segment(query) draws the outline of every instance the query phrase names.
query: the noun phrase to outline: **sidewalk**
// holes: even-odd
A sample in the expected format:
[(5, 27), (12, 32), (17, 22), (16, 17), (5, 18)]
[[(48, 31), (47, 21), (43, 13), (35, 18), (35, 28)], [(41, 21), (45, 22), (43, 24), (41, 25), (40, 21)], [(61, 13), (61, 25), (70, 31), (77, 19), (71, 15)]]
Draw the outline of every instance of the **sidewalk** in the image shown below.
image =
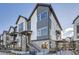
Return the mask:
[(75, 53), (73, 51), (69, 50), (61, 50), (55, 53), (47, 54), (50, 55), (75, 55)]
[(27, 52), (21, 51), (17, 51), (11, 50), (11, 53), (15, 55), (29, 55), (29, 54), (28, 50)]

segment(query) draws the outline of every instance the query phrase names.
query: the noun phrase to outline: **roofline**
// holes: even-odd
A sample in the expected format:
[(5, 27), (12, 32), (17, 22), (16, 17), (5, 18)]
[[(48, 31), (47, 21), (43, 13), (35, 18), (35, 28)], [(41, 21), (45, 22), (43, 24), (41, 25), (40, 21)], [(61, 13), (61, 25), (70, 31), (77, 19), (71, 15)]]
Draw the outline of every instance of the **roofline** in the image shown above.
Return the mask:
[(27, 18), (21, 15), (19, 15), (17, 20), (16, 23), (17, 24), (20, 18), (21, 17), (25, 19), (27, 22)]
[(56, 20), (58, 24), (62, 31), (62, 28), (60, 24), (56, 15), (51, 5), (49, 6), (51, 7), (49, 7), (52, 13), (55, 18), (55, 20)]
[(77, 19), (78, 19), (79, 15), (74, 19), (72, 24), (74, 24)]
[(49, 7), (50, 4), (38, 3), (37, 3), (30, 16), (29, 19), (30, 21), (30, 19), (38, 6), (42, 6)]
[(13, 25), (12, 27), (11, 25), (8, 31), (9, 34), (10, 29), (13, 28), (14, 29)]
[(4, 35), (4, 32), (8, 33), (8, 31), (4, 30), (3, 33)]
[(3, 34), (0, 34), (1, 37)]
[(42, 6), (49, 7), (52, 13), (56, 20), (58, 24), (62, 31), (62, 28), (60, 24), (54, 11), (51, 5), (52, 4), (50, 4), (38, 3), (35, 7), (30, 16), (28, 21), (32, 19), (31, 18), (33, 14), (38, 6)]

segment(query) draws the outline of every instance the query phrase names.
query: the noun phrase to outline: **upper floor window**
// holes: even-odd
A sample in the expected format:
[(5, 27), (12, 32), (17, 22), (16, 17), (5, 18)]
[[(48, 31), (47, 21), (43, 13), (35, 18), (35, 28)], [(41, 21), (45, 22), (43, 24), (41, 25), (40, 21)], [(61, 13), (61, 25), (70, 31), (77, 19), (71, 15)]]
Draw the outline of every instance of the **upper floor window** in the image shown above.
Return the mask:
[(41, 20), (47, 19), (48, 18), (47, 13), (47, 11), (45, 11), (41, 13)]
[(41, 32), (41, 36), (47, 35), (48, 34), (47, 27), (46, 27), (42, 29)]
[(46, 11), (44, 11), (38, 14), (38, 21), (44, 20), (48, 18), (48, 12)]
[(23, 23), (22, 23), (20, 24), (19, 25), (19, 32), (23, 31)]
[(48, 28), (47, 27), (43, 27), (43, 28), (38, 29), (37, 36), (44, 36), (48, 34)]
[(41, 14), (38, 14), (37, 19), (38, 17), (38, 21), (41, 21)]

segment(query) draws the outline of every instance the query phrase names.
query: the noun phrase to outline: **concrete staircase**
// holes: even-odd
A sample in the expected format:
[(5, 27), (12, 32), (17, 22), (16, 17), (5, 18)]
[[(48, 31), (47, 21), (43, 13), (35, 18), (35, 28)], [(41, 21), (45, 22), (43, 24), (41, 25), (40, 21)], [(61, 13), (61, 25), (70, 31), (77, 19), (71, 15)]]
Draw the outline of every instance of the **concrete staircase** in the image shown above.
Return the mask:
[(36, 44), (32, 42), (30, 43), (28, 43), (29, 48), (30, 46), (30, 51), (35, 51), (37, 55), (45, 55), (49, 52), (48, 49), (42, 49)]
[(34, 50), (40, 52), (41, 52), (41, 48), (36, 44), (32, 42), (27, 44), (30, 48), (30, 50)]

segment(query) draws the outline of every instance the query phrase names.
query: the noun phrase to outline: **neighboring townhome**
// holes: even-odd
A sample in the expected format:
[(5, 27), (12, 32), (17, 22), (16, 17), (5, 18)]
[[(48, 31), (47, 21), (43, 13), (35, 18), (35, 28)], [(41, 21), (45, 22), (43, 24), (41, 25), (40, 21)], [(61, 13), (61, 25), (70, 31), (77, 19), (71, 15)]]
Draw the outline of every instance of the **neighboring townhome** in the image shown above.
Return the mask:
[(3, 36), (2, 38), (3, 34), (1, 34), (0, 37), (0, 49), (4, 48), (3, 47)]
[(61, 40), (61, 31), (62, 29), (59, 22), (53, 9), (52, 10), (52, 6), (49, 4), (37, 4), (29, 18), (28, 21), (32, 22), (30, 23), (31, 27), (32, 34), (31, 35), (31, 44), (37, 48), (41, 51), (45, 50), (43, 51), (49, 51), (51, 49), (55, 48), (56, 46), (55, 42), (58, 40)]
[(8, 37), (7, 44), (8, 42), (7, 46), (8, 44), (8, 48), (15, 50), (17, 47), (16, 48), (17, 44), (17, 40), (16, 39), (17, 35), (16, 31), (16, 27), (10, 26), (8, 33)]
[(3, 31), (3, 37), (2, 35), (3, 41), (3, 45), (6, 50), (7, 46), (7, 39), (8, 31)]
[[(28, 30), (30, 27), (27, 26), (27, 24), (29, 25), (29, 23), (27, 23), (27, 18), (24, 17), (20, 15), (18, 18), (18, 20), (16, 22), (17, 29), (16, 32), (18, 32), (17, 37), (16, 39), (18, 39), (18, 47), (21, 51), (27, 51), (27, 50), (30, 50), (28, 49), (29, 48), (28, 46), (27, 43), (31, 42), (28, 40), (29, 38), (28, 36), (30, 36), (30, 32), (32, 31)], [(28, 29), (27, 28), (28, 28)], [(28, 48), (27, 47), (28, 47)]]
[(74, 40), (76, 44), (76, 46), (74, 46), (76, 50), (79, 50), (79, 15), (78, 15), (73, 22), (74, 30)]

